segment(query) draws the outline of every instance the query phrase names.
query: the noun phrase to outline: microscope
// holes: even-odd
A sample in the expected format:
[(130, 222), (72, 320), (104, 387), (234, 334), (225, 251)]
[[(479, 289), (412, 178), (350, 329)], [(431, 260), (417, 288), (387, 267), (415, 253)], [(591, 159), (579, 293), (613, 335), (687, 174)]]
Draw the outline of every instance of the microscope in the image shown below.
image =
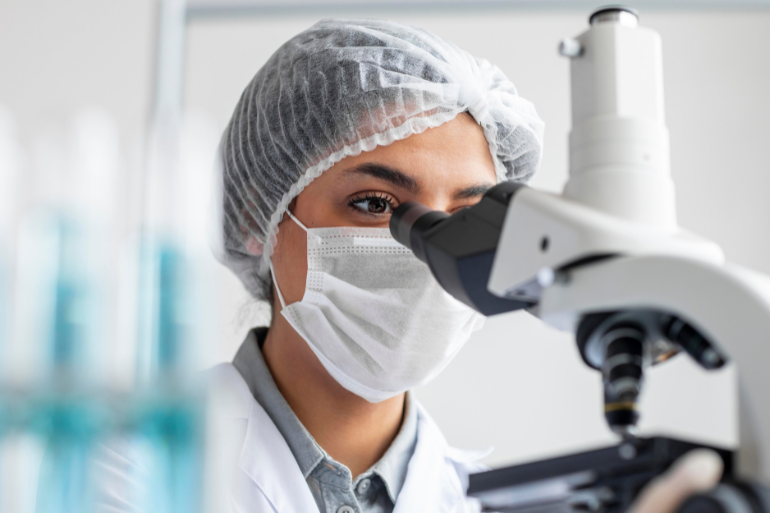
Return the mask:
[(737, 364), (740, 380), (740, 446), (735, 452), (712, 447), (726, 463), (723, 481), (711, 492), (690, 497), (678, 511), (685, 513), (727, 512), (740, 513), (770, 512), (770, 404), (762, 397), (770, 387), (770, 277), (727, 263), (719, 246), (677, 226), (674, 185), (670, 175), (669, 136), (665, 125), (660, 35), (640, 25), (635, 9), (613, 6), (599, 9), (590, 16), (588, 31), (560, 43), (559, 52), (571, 62), (572, 128), (569, 140), (571, 173), (562, 194), (551, 194), (517, 183), (502, 183), (488, 191), (478, 204), (449, 215), (410, 201), (398, 207), (389, 225), (394, 237), (428, 265), (440, 285), (457, 299), (487, 316), (524, 309), (553, 327), (573, 333), (584, 363), (602, 373), (605, 420), (621, 440), (619, 445), (553, 459), (474, 474), (469, 477), (468, 495), (480, 500), (483, 510), (536, 513), (577, 511), (624, 512), (642, 488), (681, 455), (704, 445), (665, 437), (637, 438), (634, 431), (640, 415), (637, 404), (647, 369), (683, 352), (705, 369), (718, 369), (731, 360)]

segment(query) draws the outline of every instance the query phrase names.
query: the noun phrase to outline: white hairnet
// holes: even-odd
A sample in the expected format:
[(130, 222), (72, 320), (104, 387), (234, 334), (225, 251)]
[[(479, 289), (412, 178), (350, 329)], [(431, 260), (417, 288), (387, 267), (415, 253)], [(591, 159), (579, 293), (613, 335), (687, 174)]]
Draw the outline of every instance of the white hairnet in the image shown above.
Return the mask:
[(269, 296), (269, 263), (279, 224), (288, 205), (307, 185), (339, 160), (441, 125), (467, 110), (484, 129), (499, 181), (510, 180), (526, 181), (537, 169), (541, 155), (543, 124), (531, 103), (518, 96), (515, 87), (498, 68), (421, 29), (390, 21), (329, 19), (316, 24), (281, 46), (258, 72), (240, 98), (220, 145), (221, 184), (214, 202), (218, 211), (213, 249), (215, 256), (235, 273), (252, 295), (260, 300)]

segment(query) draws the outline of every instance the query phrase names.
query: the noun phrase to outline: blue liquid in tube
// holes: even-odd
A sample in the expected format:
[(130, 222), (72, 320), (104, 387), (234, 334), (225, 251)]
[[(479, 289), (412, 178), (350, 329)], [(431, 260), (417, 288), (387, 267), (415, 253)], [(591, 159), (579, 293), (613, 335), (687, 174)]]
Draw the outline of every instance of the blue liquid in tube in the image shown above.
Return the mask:
[(143, 360), (149, 369), (140, 370), (140, 374), (148, 377), (148, 393), (141, 393), (137, 411), (138, 433), (150, 447), (150, 481), (147, 510), (161, 513), (194, 513), (201, 510), (202, 494), (203, 411), (202, 396), (192, 382), (189, 372), (195, 351), (195, 315), (189, 286), (193, 278), (184, 255), (173, 243), (151, 241), (145, 245), (143, 260), (143, 299), (151, 302), (152, 308), (146, 311), (151, 317), (145, 320), (150, 327), (149, 341), (143, 345), (148, 354)]
[(38, 481), (36, 508), (37, 513), (88, 513), (92, 508), (89, 486), (89, 452), (105, 418), (98, 401), (89, 385), (89, 352), (94, 341), (95, 326), (98, 321), (93, 286), (88, 266), (84, 234), (75, 219), (55, 210), (39, 214), (29, 226), (35, 249), (49, 251), (35, 259), (42, 277), (35, 288), (36, 300), (49, 306), (41, 309), (40, 318), (28, 320), (39, 323), (44, 328), (38, 332), (44, 338), (38, 364), (45, 369), (44, 375), (20, 413), (25, 430), (36, 435), (44, 442), (45, 450)]

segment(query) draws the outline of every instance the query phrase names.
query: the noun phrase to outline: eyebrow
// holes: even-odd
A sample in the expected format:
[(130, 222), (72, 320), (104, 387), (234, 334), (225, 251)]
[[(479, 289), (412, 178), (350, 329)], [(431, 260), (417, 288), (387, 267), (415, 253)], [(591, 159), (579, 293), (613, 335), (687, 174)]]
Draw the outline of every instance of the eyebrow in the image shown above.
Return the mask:
[[(419, 192), (420, 187), (417, 181), (400, 170), (380, 164), (372, 163), (364, 163), (350, 169), (348, 172), (367, 175), (379, 179), (389, 182), (394, 185), (415, 194)], [(472, 199), (481, 196), (494, 186), (486, 183), (481, 183), (456, 191), (453, 195), (454, 198), (459, 200), (466, 199)]]
[(364, 163), (349, 170), (349, 172), (368, 175), (373, 177), (379, 179), (389, 182), (394, 185), (413, 193), (419, 192), (420, 187), (416, 180), (397, 169), (379, 164), (371, 163)]
[(471, 186), (455, 192), (453, 196), (454, 198), (459, 200), (464, 199), (472, 199), (483, 195), (493, 187), (493, 185), (485, 184), (476, 184), (478, 185)]

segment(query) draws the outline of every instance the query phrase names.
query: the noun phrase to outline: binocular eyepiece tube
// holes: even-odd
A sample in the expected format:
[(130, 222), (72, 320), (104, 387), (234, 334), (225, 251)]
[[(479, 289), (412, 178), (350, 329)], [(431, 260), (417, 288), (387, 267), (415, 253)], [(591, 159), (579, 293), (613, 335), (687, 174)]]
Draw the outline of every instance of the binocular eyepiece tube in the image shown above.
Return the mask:
[(415, 256), (423, 262), (427, 263), (423, 242), (423, 234), (438, 223), (449, 217), (448, 213), (433, 210), (418, 202), (406, 202), (398, 207), (392, 214), (390, 222), (390, 229), (394, 239), (414, 252)]
[(391, 215), (390, 228), (392, 236), (400, 243), (412, 250), (418, 259), (426, 263), (441, 286), (455, 298), (486, 316), (529, 307), (531, 303), (499, 297), (489, 292), (487, 286), (509, 202), (514, 195), (523, 185), (506, 181), (490, 189), (477, 204), (450, 215), (442, 211), (436, 211), (418, 202), (407, 202), (399, 206)]

